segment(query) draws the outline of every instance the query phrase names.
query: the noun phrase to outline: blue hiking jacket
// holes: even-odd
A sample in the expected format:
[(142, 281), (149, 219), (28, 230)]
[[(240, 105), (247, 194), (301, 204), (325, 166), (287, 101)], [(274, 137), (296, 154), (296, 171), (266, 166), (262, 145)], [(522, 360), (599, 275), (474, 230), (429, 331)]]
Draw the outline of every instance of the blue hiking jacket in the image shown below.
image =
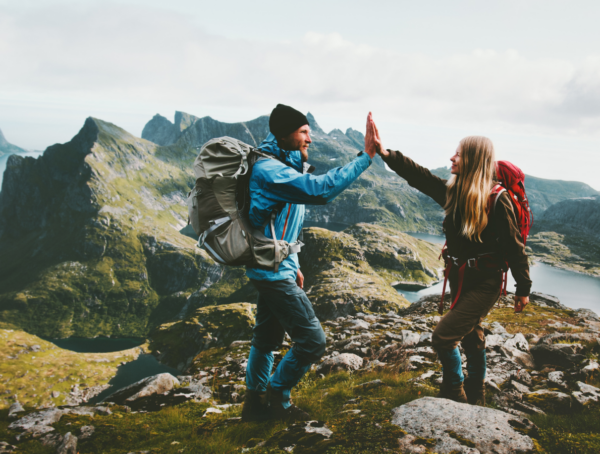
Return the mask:
[[(280, 149), (274, 135), (270, 133), (258, 148), (262, 151), (272, 154), (292, 165), (290, 167), (276, 160), (268, 159), (259, 160), (254, 166), (249, 184), (251, 201), (249, 215), (250, 221), (256, 229), (265, 224), (272, 214), (282, 202), (285, 204), (275, 219), (275, 231), (277, 238), (281, 239), (285, 225), (285, 233), (283, 239), (289, 243), (296, 242), (302, 229), (305, 213), (305, 204), (314, 205), (323, 205), (332, 201), (370, 166), (372, 160), (366, 153), (362, 153), (347, 165), (333, 169), (323, 175), (315, 176), (303, 172), (303, 165), (300, 151), (288, 151)], [(247, 267), (246, 274), (249, 279), (267, 281), (275, 281), (287, 279), (295, 280), (299, 266), (297, 254), (290, 254), (280, 265), (277, 274), (273, 271)], [(268, 222), (263, 232), (266, 237), (272, 238)]]

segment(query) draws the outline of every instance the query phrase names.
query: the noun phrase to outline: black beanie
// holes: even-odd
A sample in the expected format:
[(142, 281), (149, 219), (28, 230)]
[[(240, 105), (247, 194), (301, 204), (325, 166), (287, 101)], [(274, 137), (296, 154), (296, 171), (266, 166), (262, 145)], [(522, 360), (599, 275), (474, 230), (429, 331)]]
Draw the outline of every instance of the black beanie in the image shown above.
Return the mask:
[(297, 130), (298, 128), (309, 124), (307, 117), (303, 114), (295, 109), (289, 106), (281, 104), (278, 104), (271, 113), (269, 120), (269, 127), (272, 134), (278, 139), (282, 138)]

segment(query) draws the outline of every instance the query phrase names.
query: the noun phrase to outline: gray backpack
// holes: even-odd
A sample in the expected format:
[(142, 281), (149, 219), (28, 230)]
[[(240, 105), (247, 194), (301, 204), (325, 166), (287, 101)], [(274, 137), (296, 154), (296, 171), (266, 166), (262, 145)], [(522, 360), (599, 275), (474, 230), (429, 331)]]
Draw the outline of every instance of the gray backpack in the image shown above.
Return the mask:
[[(188, 195), (187, 203), (190, 223), (199, 237), (198, 246), (204, 248), (214, 260), (222, 264), (236, 266), (243, 265), (277, 271), (281, 262), (291, 254), (299, 252), (302, 245), (301, 241), (291, 244), (276, 238), (274, 224), (278, 211), (272, 212), (269, 221), (260, 229), (253, 228), (248, 217), (250, 201), (249, 190), (249, 180), (253, 164), (262, 159), (278, 159), (274, 156), (260, 151), (236, 139), (229, 137), (221, 137), (209, 141), (202, 146), (193, 166), (196, 179), (195, 187)], [(264, 229), (269, 222), (273, 239), (267, 238), (263, 233)]]

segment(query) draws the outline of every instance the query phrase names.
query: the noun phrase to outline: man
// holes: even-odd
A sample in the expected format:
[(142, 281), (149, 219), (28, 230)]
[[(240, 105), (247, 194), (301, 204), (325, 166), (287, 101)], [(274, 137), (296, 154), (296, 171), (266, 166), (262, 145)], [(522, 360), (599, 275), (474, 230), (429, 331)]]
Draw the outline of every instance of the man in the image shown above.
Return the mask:
[[(291, 254), (280, 265), (278, 271), (248, 268), (246, 274), (258, 291), (257, 313), (246, 377), (247, 390), (242, 415), (242, 421), (253, 421), (271, 418), (285, 420), (310, 420), (309, 415), (291, 403), (291, 390), (309, 369), (311, 364), (319, 360), (325, 351), (326, 339), (323, 330), (303, 289), (304, 278), (300, 270), (297, 254)], [(371, 155), (362, 152), (350, 163), (319, 176), (308, 174), (308, 148), (311, 143), (309, 123), (305, 115), (289, 106), (278, 104), (270, 115), (269, 126), (271, 132), (258, 148), (272, 154), (280, 160), (266, 159), (260, 160), (254, 165), (250, 179), (250, 220), (255, 227), (264, 226), (274, 210), (279, 210), (275, 222), (276, 237), (291, 243), (296, 241), (302, 229), (306, 204), (321, 205), (331, 202), (369, 167), (375, 154), (374, 147), (369, 147)], [(274, 356), (272, 352), (280, 349), (286, 331), (294, 343), (271, 377)], [(268, 225), (264, 231), (265, 236), (272, 238)]]

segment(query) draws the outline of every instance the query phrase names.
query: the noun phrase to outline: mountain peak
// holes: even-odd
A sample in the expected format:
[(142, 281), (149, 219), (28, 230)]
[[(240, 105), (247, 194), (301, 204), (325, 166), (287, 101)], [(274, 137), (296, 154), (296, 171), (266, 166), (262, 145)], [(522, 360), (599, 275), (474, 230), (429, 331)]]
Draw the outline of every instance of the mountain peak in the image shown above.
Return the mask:
[(186, 129), (194, 124), (199, 118), (193, 115), (179, 111), (175, 111), (175, 126), (179, 132), (183, 132)]
[(314, 132), (325, 134), (325, 133), (316, 121), (316, 120), (313, 115), (309, 112), (308, 112), (306, 116), (309, 122), (309, 125), (313, 131)]

